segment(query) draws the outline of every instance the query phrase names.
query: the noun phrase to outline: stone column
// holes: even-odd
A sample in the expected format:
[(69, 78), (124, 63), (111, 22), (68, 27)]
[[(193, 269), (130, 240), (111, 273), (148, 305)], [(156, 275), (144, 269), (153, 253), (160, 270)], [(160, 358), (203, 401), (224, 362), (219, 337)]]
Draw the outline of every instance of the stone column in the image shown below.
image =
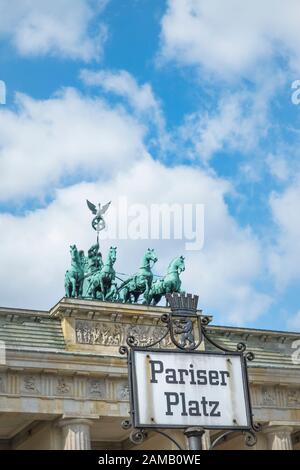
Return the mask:
[(263, 430), (266, 435), (268, 443), (268, 450), (293, 450), (291, 435), (293, 428), (288, 426), (272, 426)]
[(62, 446), (64, 450), (90, 450), (91, 448), (90, 428), (93, 423), (92, 421), (87, 419), (81, 418), (66, 418), (60, 420), (58, 424), (62, 431)]

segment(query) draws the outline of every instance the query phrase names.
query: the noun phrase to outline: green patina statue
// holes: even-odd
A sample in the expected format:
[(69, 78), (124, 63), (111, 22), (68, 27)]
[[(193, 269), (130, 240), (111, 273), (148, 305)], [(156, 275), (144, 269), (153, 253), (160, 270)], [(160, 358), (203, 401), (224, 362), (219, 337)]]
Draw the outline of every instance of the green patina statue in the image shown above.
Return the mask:
[(99, 246), (98, 241), (96, 245), (92, 245), (88, 251), (88, 255), (86, 258), (83, 251), (82, 260), (82, 264), (84, 272), (83, 288), (82, 293), (83, 291), (83, 297), (88, 297), (90, 282), (94, 274), (96, 274), (102, 268), (103, 264), (102, 255), (99, 251)]
[(95, 217), (93, 219), (91, 224), (92, 224), (93, 229), (97, 231), (97, 243), (99, 239), (99, 233), (100, 231), (105, 229), (106, 225), (105, 221), (103, 217), (103, 216), (108, 209), (111, 203), (112, 202), (109, 202), (103, 206), (99, 203), (97, 209), (96, 205), (87, 200), (87, 205), (90, 210)]
[(181, 288), (181, 281), (179, 276), (185, 269), (184, 257), (180, 255), (180, 257), (173, 259), (168, 268), (166, 276), (153, 282), (147, 297), (147, 304), (151, 304), (156, 305), (161, 299), (165, 294), (177, 292), (178, 293), (182, 292), (180, 288)]
[(71, 263), (71, 268), (66, 271), (65, 278), (65, 289), (67, 297), (81, 297), (82, 295), (83, 282), (84, 276), (84, 272), (82, 264), (82, 259), (77, 249), (76, 245), (70, 245)]
[(106, 263), (95, 272), (91, 276), (87, 293), (86, 297), (91, 297), (94, 299), (109, 300), (113, 300), (116, 291), (115, 276), (115, 271), (113, 267), (116, 260), (116, 247), (110, 247)]
[(148, 248), (144, 255), (142, 259), (141, 266), (136, 274), (132, 276), (123, 283), (121, 285), (118, 290), (119, 294), (119, 301), (124, 303), (129, 302), (127, 303), (137, 302), (141, 294), (144, 294), (145, 303), (149, 303), (147, 301), (153, 278), (153, 274), (151, 268), (151, 262), (156, 263), (157, 261), (157, 257), (153, 249)]
[[(158, 259), (153, 249), (148, 248), (143, 256), (140, 267), (136, 273), (124, 281), (116, 276), (114, 265), (116, 261), (117, 247), (110, 247), (106, 262), (103, 263), (101, 252), (99, 250), (99, 232), (105, 228), (105, 223), (102, 215), (107, 211), (110, 203), (103, 206), (98, 203), (98, 210), (95, 205), (87, 201), (88, 206), (95, 216), (92, 221), (92, 225), (97, 234), (97, 243), (91, 246), (86, 257), (83, 250), (78, 251), (76, 245), (70, 245), (71, 263), (71, 267), (66, 271), (65, 278), (65, 291), (66, 297), (89, 299), (96, 299), (104, 301), (131, 303), (137, 303), (141, 295), (143, 295), (143, 304), (154, 305), (160, 302), (161, 298), (168, 293), (181, 292), (181, 284), (180, 275), (185, 269), (184, 257), (180, 256), (174, 259), (169, 265), (166, 275), (161, 279), (153, 281), (152, 267), (156, 263)], [(120, 280), (121, 284), (117, 285), (116, 278)]]

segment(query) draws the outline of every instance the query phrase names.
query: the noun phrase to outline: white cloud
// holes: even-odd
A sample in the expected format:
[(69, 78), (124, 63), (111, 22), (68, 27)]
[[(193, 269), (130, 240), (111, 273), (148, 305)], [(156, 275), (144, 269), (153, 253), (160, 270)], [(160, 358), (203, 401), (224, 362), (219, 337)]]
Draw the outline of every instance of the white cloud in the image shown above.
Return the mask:
[(247, 321), (251, 322), (267, 309), (270, 299), (256, 290), (254, 284), (261, 274), (262, 260), (259, 243), (250, 231), (239, 228), (228, 212), (223, 196), (231, 189), (226, 182), (209, 175), (202, 171), (183, 166), (168, 168), (147, 157), (105, 182), (82, 183), (57, 191), (55, 200), (46, 208), (30, 212), (21, 217), (5, 214), (0, 215), (0, 228), (2, 235), (0, 247), (0, 255), (2, 267), (0, 275), (0, 292), (2, 305), (26, 307), (49, 308), (63, 295), (64, 273), (69, 263), (69, 244), (76, 242), (79, 247), (86, 250), (95, 240), (95, 235), (90, 226), (90, 215), (85, 204), (85, 198), (105, 202), (110, 199), (117, 201), (118, 196), (127, 196), (131, 203), (193, 202), (205, 204), (205, 245), (200, 253), (184, 252), (184, 241), (151, 241), (110, 240), (102, 243), (104, 254), (111, 243), (118, 246), (118, 257), (116, 268), (118, 272), (132, 273), (138, 268), (140, 259), (145, 249), (150, 245), (156, 249), (159, 259), (155, 273), (164, 274), (171, 259), (175, 256), (182, 254), (186, 255), (186, 270), (182, 277), (183, 286), (186, 290), (199, 293), (201, 306), (216, 316), (218, 321), (242, 324)]
[(157, 111), (159, 110), (159, 106), (158, 102), (154, 96), (151, 86), (147, 83), (140, 86), (132, 75), (127, 72), (128, 71), (123, 70), (115, 72), (105, 70), (93, 71), (85, 69), (81, 71), (81, 77), (86, 84), (99, 86), (106, 91), (111, 92), (117, 95), (125, 98), (132, 104), (133, 108), (141, 112), (148, 112), (153, 109)]
[(266, 161), (270, 174), (280, 181), (287, 181), (289, 178), (291, 173), (289, 165), (287, 159), (280, 155), (269, 154), (267, 157)]
[[(49, 1), (39, 0), (0, 0), (0, 37), (9, 38), (12, 43), (20, 54), (26, 56), (32, 56), (48, 54), (87, 61), (101, 58), (102, 50), (106, 35), (106, 26), (99, 19), (99, 15), (107, 3), (107, 0), (53, 0)], [(93, 20), (97, 21), (94, 34), (90, 33), (89, 28)]]
[(300, 189), (299, 180), (295, 180), (283, 193), (279, 194), (274, 193), (270, 199), (270, 204), (274, 221), (277, 226), (276, 239), (276, 243), (270, 250), (269, 260), (270, 270), (276, 280), (279, 289), (284, 290), (288, 284), (294, 281), (299, 281), (300, 277), (300, 266), (299, 262), (300, 256), (300, 226), (299, 211)]
[(209, 71), (217, 72), (223, 76), (234, 76), (247, 73), (251, 67), (280, 55), (288, 58), (291, 66), (300, 70), (300, 54), (298, 44), (300, 13), (299, 0), (243, 0), (169, 0), (167, 10), (162, 20), (161, 40), (162, 44), (161, 56), (165, 59), (170, 59), (185, 65), (194, 65), (202, 67)]
[(141, 158), (145, 152), (143, 142), (145, 128), (119, 106), (109, 107), (103, 100), (86, 98), (73, 89), (66, 89), (55, 97), (42, 101), (35, 100), (25, 95), (17, 95), (17, 110), (0, 109), (0, 171), (1, 177), (0, 200), (6, 200), (33, 197), (49, 193), (64, 180), (92, 178), (104, 178), (123, 170), (135, 160)]
[(165, 121), (160, 101), (155, 96), (151, 86), (148, 82), (142, 85), (138, 84), (135, 78), (125, 70), (116, 71), (114, 72), (106, 70), (94, 71), (85, 69), (81, 71), (80, 75), (85, 84), (92, 86), (97, 86), (109, 93), (112, 93), (119, 97), (124, 98), (129, 104), (133, 112), (139, 117), (148, 121), (156, 126), (159, 136), (161, 149), (166, 147), (169, 142), (165, 127)]
[(245, 154), (256, 147), (261, 139), (266, 136), (268, 129), (268, 102), (272, 91), (264, 88), (255, 93), (245, 92), (236, 92), (221, 98), (215, 111), (207, 112), (199, 112), (186, 116), (185, 121), (178, 132), (179, 140), (182, 140), (189, 150), (191, 158), (195, 158), (207, 161), (217, 152), (223, 150), (238, 150)]

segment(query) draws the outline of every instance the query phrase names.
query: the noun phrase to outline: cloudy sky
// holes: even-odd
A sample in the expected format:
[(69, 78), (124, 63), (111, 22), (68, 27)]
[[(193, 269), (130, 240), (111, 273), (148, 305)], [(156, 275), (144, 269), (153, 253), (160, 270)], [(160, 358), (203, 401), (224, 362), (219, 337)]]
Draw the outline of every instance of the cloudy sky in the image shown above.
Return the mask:
[(84, 199), (104, 202), (126, 196), (131, 203), (197, 203), (205, 205), (205, 242), (201, 251), (187, 252), (183, 241), (146, 241), (106, 240), (101, 244), (104, 256), (110, 244), (118, 245), (117, 271), (131, 274), (138, 268), (142, 254), (149, 244), (155, 248), (159, 259), (155, 271), (163, 275), (171, 258), (183, 254), (186, 258), (186, 271), (182, 277), (184, 290), (199, 293), (201, 307), (214, 317), (215, 323), (285, 330), (300, 330), (300, 224), (299, 211), (300, 189), (300, 106), (292, 102), (293, 83), (300, 78), (300, 0), (87, 0), (0, 0), (0, 78), (7, 86), (6, 104), (0, 106), (0, 306), (48, 309), (64, 295), (64, 273), (69, 263), (69, 244), (75, 243), (86, 251), (95, 240)]

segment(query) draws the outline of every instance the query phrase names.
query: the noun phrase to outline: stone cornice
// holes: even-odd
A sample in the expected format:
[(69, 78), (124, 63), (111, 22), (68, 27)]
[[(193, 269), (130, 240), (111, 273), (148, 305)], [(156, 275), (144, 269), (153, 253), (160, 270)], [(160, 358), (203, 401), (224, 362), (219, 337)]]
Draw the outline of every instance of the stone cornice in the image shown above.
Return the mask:
[[(162, 314), (170, 312), (169, 307), (154, 306), (150, 306), (138, 304), (127, 304), (65, 298), (62, 298), (50, 311), (0, 307), (0, 317), (13, 321), (22, 320), (26, 317), (37, 318), (57, 318), (72, 317), (90, 319), (98, 319), (104, 316), (112, 321), (117, 321), (124, 316), (129, 317), (134, 321), (138, 318), (144, 317), (156, 319), (159, 319)], [(245, 338), (252, 337), (260, 338), (263, 343), (269, 339), (276, 339), (280, 342), (284, 342), (286, 338), (291, 339), (300, 339), (300, 332), (275, 331), (273, 330), (238, 327), (214, 325), (209, 325), (208, 330), (213, 333), (229, 337), (237, 335)], [(212, 315), (208, 317), (212, 320)]]
[(133, 318), (145, 316), (159, 319), (163, 313), (167, 313), (171, 310), (166, 307), (160, 307), (144, 305), (129, 304), (105, 302), (92, 300), (85, 300), (66, 298), (62, 298), (49, 312), (50, 316), (61, 318), (70, 317), (90, 319), (96, 319), (104, 317), (110, 318), (114, 321), (116, 321), (124, 316)]
[(89, 352), (55, 351), (48, 352), (24, 350), (17, 351), (15, 350), (7, 350), (6, 364), (0, 365), (0, 372), (8, 369), (21, 370), (40, 372), (44, 371), (53, 372), (62, 372), (67, 374), (82, 373), (90, 374), (97, 373), (102, 373), (106, 375), (114, 375), (127, 376), (127, 365), (125, 356), (120, 356), (116, 350), (112, 353), (107, 352), (106, 354)]
[(249, 328), (244, 328), (238, 327), (209, 325), (206, 329), (210, 332), (224, 336), (233, 337), (237, 335), (242, 338), (243, 336), (246, 341), (250, 337), (254, 337), (259, 339), (263, 342), (265, 342), (269, 339), (276, 339), (280, 342), (284, 342), (285, 339), (300, 339), (300, 332), (290, 332), (270, 330)]

